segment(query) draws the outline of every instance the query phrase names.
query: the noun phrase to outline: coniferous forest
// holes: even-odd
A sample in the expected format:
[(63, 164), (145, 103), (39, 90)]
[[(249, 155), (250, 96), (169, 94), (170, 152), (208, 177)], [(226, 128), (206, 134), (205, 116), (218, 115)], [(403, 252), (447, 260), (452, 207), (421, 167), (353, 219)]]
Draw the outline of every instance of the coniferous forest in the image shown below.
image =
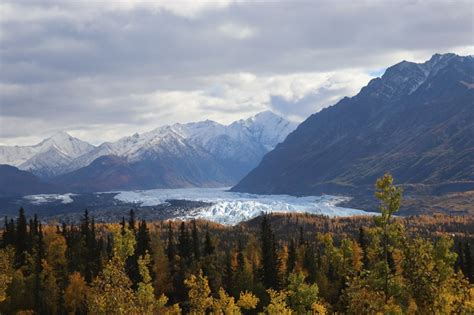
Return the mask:
[(99, 224), (86, 209), (79, 225), (53, 222), (43, 223), (36, 217), (26, 218), (23, 208), (16, 219), (6, 218), (0, 241), (0, 314), (307, 314), (472, 314), (474, 310), (473, 218), (468, 216), (440, 216), (396, 217), (402, 198), (402, 191), (394, 185), (390, 174), (377, 181), (375, 194), (380, 201), (380, 214), (372, 217), (331, 218), (301, 214), (278, 214), (268, 215), (231, 227), (203, 221), (180, 222), (176, 221), (145, 222), (136, 218), (133, 209), (128, 217), (115, 224)]

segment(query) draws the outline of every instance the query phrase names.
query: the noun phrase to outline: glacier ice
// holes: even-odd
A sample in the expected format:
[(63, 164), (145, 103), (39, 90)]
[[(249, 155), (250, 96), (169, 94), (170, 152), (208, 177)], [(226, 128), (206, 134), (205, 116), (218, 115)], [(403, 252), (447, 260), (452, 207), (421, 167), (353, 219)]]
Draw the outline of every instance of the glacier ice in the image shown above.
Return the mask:
[(348, 197), (327, 195), (315, 196), (298, 197), (286, 195), (261, 195), (233, 192), (229, 192), (227, 188), (185, 188), (181, 189), (160, 189), (137, 191), (125, 191), (119, 192), (114, 198), (120, 201), (128, 203), (134, 203), (141, 206), (153, 206), (166, 203), (167, 200), (181, 200), (200, 201), (212, 204), (209, 206), (205, 206), (194, 209), (184, 216), (176, 219), (192, 219), (196, 218), (203, 219), (227, 225), (233, 225), (243, 221), (251, 219), (263, 213), (282, 212), (310, 213), (324, 215), (332, 217), (337, 216), (372, 215), (373, 213), (361, 210), (341, 207), (337, 205), (344, 201), (348, 200)]

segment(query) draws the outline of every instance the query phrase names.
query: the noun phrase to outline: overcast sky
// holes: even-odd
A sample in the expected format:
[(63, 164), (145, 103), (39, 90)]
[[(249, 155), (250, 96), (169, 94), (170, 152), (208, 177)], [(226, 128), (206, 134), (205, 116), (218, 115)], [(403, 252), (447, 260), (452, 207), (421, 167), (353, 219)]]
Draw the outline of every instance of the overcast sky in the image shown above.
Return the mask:
[(164, 124), (210, 119), (226, 123), (269, 109), (288, 118), (299, 121), (346, 96), (352, 96), (373, 77), (382, 74), (385, 68), (402, 60), (422, 62), (435, 53), (454, 52), (461, 55), (474, 54), (474, 1), (468, 1), (283, 1), (132, 1), (98, 1), (87, 3), (79, 0), (3, 1), (0, 8), (0, 144), (23, 145), (32, 144), (60, 129), (94, 144), (153, 129)]

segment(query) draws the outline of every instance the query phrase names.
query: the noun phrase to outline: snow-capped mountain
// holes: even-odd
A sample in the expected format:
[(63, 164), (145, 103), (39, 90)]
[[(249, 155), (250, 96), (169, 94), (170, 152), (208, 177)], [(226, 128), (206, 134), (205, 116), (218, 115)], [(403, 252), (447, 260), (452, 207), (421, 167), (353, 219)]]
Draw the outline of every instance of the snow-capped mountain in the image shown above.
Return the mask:
[(288, 134), (296, 128), (296, 124), (288, 121), (270, 111), (266, 111), (244, 120), (240, 120), (228, 125), (224, 125), (209, 120), (184, 124), (177, 124), (160, 127), (152, 131), (122, 138), (115, 142), (106, 142), (73, 161), (69, 167), (70, 171), (86, 166), (99, 157), (106, 155), (114, 155), (127, 158), (132, 163), (162, 152), (175, 150), (178, 154), (184, 144), (189, 148), (200, 151), (204, 150), (214, 158), (224, 164), (233, 166), (233, 172), (243, 175), (258, 164), (263, 155), (272, 149), (280, 142), (284, 140)]
[(70, 167), (72, 171), (55, 179), (56, 186), (67, 187), (73, 191), (97, 191), (135, 189), (226, 186), (234, 184), (257, 165), (265, 154), (288, 135), (297, 126), (270, 112), (263, 112), (245, 120), (241, 120), (226, 126), (210, 120), (192, 123), (164, 126), (151, 131), (122, 138), (115, 142), (104, 143), (71, 163)]
[(163, 187), (218, 186), (234, 184), (258, 164), (263, 156), (280, 142), (284, 140), (288, 134), (296, 128), (296, 124), (288, 121), (271, 112), (263, 112), (244, 120), (240, 120), (226, 126), (210, 120), (198, 122), (163, 126), (148, 132), (125, 137), (113, 142), (106, 142), (96, 147), (72, 137), (65, 133), (56, 134), (37, 145), (28, 147), (0, 147), (0, 164), (10, 164), (44, 178), (48, 178), (59, 187), (70, 187), (82, 191), (90, 191), (120, 189), (144, 189)]
[(94, 146), (71, 136), (65, 132), (59, 132), (33, 146), (0, 146), (0, 164), (6, 164), (15, 166), (22, 170), (29, 171), (41, 177), (51, 177), (65, 172), (73, 160), (89, 152), (95, 148)]

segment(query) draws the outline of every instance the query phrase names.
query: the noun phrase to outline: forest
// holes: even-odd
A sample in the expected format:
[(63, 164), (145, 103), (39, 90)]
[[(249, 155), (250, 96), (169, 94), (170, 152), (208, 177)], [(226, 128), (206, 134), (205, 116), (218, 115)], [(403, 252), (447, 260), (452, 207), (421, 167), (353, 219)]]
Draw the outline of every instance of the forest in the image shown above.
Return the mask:
[(375, 194), (380, 202), (380, 214), (370, 217), (331, 218), (304, 214), (280, 214), (264, 215), (236, 226), (226, 226), (204, 221), (168, 221), (146, 222), (137, 218), (134, 210), (118, 224), (98, 224), (86, 209), (79, 224), (51, 222), (43, 223), (37, 217), (27, 218), (21, 208), (17, 218), (5, 218), (0, 241), (0, 314), (335, 314), (474, 314), (474, 267), (473, 260), (474, 218), (467, 216), (434, 215), (430, 216), (402, 217), (395, 216), (402, 201), (402, 190), (395, 185), (391, 176), (387, 174), (375, 182)]

